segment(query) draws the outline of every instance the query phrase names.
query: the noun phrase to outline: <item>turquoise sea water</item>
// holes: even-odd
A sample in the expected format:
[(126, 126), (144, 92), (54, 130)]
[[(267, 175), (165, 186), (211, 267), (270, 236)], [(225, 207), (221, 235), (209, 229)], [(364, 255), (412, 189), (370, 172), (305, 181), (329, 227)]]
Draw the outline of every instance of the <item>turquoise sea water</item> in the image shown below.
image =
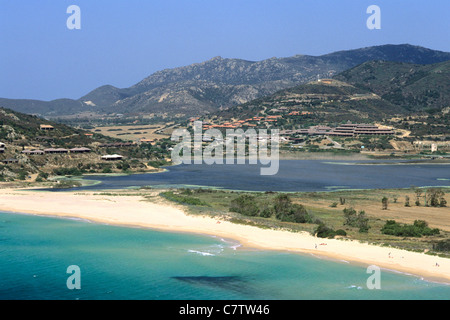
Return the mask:
[[(5, 213), (0, 213), (0, 299), (138, 299), (190, 300), (207, 299), (232, 300), (265, 299), (450, 299), (450, 285), (428, 282), (417, 277), (381, 270), (381, 290), (371, 290), (367, 288), (367, 266), (360, 266), (341, 261), (332, 261), (308, 255), (244, 249), (232, 242), (208, 236), (162, 232), (146, 229), (119, 227), (92, 223), (78, 220)], [(68, 277), (67, 268), (72, 265), (78, 265), (81, 271), (81, 290), (68, 290), (66, 283)]]

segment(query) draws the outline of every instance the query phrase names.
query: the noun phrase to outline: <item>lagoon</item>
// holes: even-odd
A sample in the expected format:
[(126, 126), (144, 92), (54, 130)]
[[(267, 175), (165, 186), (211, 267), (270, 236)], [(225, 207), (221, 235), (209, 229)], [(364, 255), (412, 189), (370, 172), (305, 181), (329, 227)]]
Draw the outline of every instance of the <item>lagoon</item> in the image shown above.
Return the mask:
[(203, 187), (233, 190), (300, 192), (309, 192), (332, 191), (355, 189), (382, 189), (418, 187), (450, 187), (450, 164), (446, 164), (400, 160), (346, 161), (320, 160), (281, 160), (278, 174), (271, 176), (260, 176), (260, 165), (243, 164), (225, 165), (182, 165), (166, 167), (166, 172), (114, 176), (100, 175), (86, 176), (83, 180), (96, 180), (97, 184), (80, 188), (85, 190), (106, 189), (121, 189), (148, 186), (161, 188), (180, 187)]

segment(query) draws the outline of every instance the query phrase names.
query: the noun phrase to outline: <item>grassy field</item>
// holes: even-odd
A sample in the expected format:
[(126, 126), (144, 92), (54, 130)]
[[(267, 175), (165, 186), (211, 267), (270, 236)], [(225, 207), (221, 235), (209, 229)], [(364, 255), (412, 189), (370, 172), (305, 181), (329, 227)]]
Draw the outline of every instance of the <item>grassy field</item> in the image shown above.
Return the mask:
[[(165, 128), (167, 128), (167, 124), (155, 124), (153, 125), (144, 125), (108, 126), (96, 127), (91, 130), (92, 132), (97, 133), (103, 134), (103, 135), (128, 141), (137, 141), (143, 139), (153, 139), (170, 138), (170, 132), (166, 132)], [(156, 132), (162, 130), (162, 132)]]

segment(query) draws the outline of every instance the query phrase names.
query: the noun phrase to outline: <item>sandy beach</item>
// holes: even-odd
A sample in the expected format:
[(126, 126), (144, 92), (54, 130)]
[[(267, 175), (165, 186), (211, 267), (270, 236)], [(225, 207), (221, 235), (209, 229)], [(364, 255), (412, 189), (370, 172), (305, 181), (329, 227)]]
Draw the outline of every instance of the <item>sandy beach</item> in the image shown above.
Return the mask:
[(78, 193), (74, 192), (48, 192), (32, 190), (0, 189), (0, 211), (6, 212), (31, 214), (85, 219), (93, 222), (134, 227), (142, 227), (168, 231), (202, 234), (236, 240), (240, 242), (244, 248), (252, 248), (268, 250), (280, 250), (314, 255), (359, 264), (366, 266), (375, 265), (383, 269), (393, 270), (418, 276), (430, 280), (450, 283), (450, 260), (421, 253), (371, 245), (355, 241), (317, 238), (306, 233), (296, 233), (285, 231), (263, 229), (246, 225), (241, 225), (206, 217), (187, 214), (179, 207), (156, 201), (149, 201), (139, 195), (112, 195), (89, 192)]

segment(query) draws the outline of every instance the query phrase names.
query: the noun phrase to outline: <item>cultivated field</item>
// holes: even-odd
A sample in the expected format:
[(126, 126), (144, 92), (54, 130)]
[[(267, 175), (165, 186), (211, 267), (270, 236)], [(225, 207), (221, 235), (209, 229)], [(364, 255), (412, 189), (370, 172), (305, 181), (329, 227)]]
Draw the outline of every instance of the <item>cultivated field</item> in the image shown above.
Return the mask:
[(103, 135), (128, 141), (152, 140), (156, 140), (164, 138), (170, 138), (171, 131), (170, 124), (154, 124), (150, 125), (137, 125), (115, 126), (100, 126), (90, 130), (95, 133), (99, 133)]

